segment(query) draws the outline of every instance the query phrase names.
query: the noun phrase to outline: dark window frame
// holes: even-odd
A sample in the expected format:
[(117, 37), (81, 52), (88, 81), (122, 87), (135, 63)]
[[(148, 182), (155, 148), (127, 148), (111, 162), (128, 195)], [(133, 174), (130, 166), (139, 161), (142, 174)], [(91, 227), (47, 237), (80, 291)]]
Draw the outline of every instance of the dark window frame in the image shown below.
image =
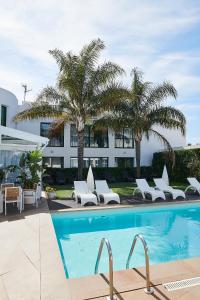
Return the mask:
[[(134, 142), (134, 136), (132, 131), (132, 138), (131, 136), (132, 142), (132, 146), (130, 147), (126, 147), (124, 146), (125, 142), (124, 130), (125, 131), (126, 129), (130, 129), (128, 128), (124, 128), (122, 131), (122, 135), (123, 137), (119, 139), (117, 138), (116, 137), (117, 132), (115, 132), (115, 148), (122, 149), (133, 149), (135, 148), (134, 145), (135, 147)], [(121, 140), (123, 141), (123, 145), (122, 147), (118, 146), (116, 146), (116, 140)]]
[[(51, 139), (49, 139), (49, 141), (46, 147), (59, 148), (61, 147), (62, 149), (64, 146), (64, 127), (63, 129), (63, 134), (60, 135), (55, 137), (55, 140), (57, 137), (60, 141), (60, 145), (56, 146), (58, 145), (51, 145)], [(42, 124), (46, 124), (50, 125), (53, 123), (51, 122), (40, 122), (40, 136), (47, 137), (48, 139), (48, 136), (45, 136), (41, 134), (42, 132)], [(52, 140), (54, 139), (53, 137)]]
[[(91, 156), (89, 157), (85, 157), (82, 159), (89, 159), (89, 166), (90, 164), (90, 160), (96, 158), (94, 159), (98, 158), (96, 159), (101, 159), (102, 158), (107, 159), (107, 166), (104, 168), (109, 168), (109, 157), (104, 157), (106, 156), (101, 157)], [(79, 159), (75, 156), (71, 156), (70, 159), (70, 168), (75, 168), (77, 167), (72, 167), (71, 164), (71, 159)], [(99, 168), (98, 167), (95, 167), (95, 168)], [(99, 167), (100, 168), (101, 168), (103, 167)]]
[[(73, 145), (72, 144), (72, 126), (74, 126), (76, 131), (76, 128), (75, 124), (70, 124), (70, 147), (75, 148), (77, 148), (77, 146)], [(77, 132), (74, 136), (73, 134), (73, 137), (75, 137), (77, 141), (78, 144), (77, 134)]]
[[(116, 160), (119, 159), (131, 159), (132, 161), (132, 166), (129, 168), (134, 168), (135, 162), (135, 158), (133, 157), (128, 156), (130, 157), (123, 157), (117, 156), (119, 157), (115, 157), (115, 166), (117, 167), (121, 167), (117, 165), (116, 164)], [(122, 167), (124, 168), (128, 168), (130, 167), (124, 166)]]
[[(7, 125), (7, 117), (8, 107), (5, 105), (1, 105), (1, 126), (2, 126), (6, 127)], [(3, 117), (3, 113), (5, 113), (5, 114)]]
[[(86, 125), (87, 127), (88, 129), (89, 127), (89, 134), (87, 138), (88, 140), (88, 144), (90, 144), (86, 146), (85, 144), (85, 140), (86, 138), (84, 134), (84, 148), (102, 149), (110, 148), (109, 147), (109, 138), (108, 127), (107, 130), (107, 136), (106, 134), (107, 142), (107, 146), (103, 147), (99, 147), (91, 146), (91, 134), (92, 130), (90, 125)], [(70, 147), (75, 148), (77, 148), (77, 144), (75, 147), (72, 143), (72, 130), (72, 126), (76, 126), (74, 124), (70, 124)], [(73, 135), (73, 137), (76, 137), (77, 139), (77, 134), (75, 135)]]
[[(64, 168), (64, 157), (62, 156), (43, 156), (43, 159), (48, 158), (46, 159), (50, 159), (50, 166), (51, 164), (50, 168), (55, 168), (53, 167), (52, 166), (52, 159), (56, 158), (57, 160), (57, 158), (61, 159), (61, 167), (59, 168)], [(44, 162), (42, 160), (42, 165), (45, 166)]]

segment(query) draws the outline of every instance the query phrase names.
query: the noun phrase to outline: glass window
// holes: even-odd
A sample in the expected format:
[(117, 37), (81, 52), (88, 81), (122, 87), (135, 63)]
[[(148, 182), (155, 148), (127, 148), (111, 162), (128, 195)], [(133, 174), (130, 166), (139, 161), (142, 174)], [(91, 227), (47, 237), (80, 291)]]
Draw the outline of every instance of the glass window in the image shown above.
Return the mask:
[(90, 165), (93, 167), (108, 167), (108, 158), (101, 157), (99, 158), (90, 158)]
[(70, 167), (73, 168), (78, 168), (78, 159), (76, 158), (70, 158)]
[(64, 166), (64, 157), (43, 157), (43, 165), (44, 167), (55, 168), (63, 168)]
[[(62, 131), (58, 136), (50, 138), (49, 142), (47, 146), (50, 147), (63, 147), (64, 145), (64, 127)], [(48, 137), (49, 136), (49, 132), (51, 125), (51, 123), (47, 123), (41, 122), (40, 127), (40, 135), (44, 137)]]
[[(88, 158), (86, 157), (82, 160), (84, 160), (84, 167), (87, 168), (91, 165), (91, 166), (95, 168), (95, 167), (99, 168), (97, 167), (108, 167), (108, 158), (106, 157), (93, 158), (95, 157)], [(78, 159), (74, 157), (73, 159), (71, 156), (70, 161), (70, 167), (73, 168), (77, 168), (78, 166)]]
[(77, 143), (78, 143), (77, 139), (77, 135), (76, 126), (73, 124), (71, 124), (70, 129), (70, 143), (71, 147), (77, 147)]
[(1, 105), (1, 124), (2, 126), (6, 126), (7, 124), (7, 106)]
[(108, 146), (108, 130), (107, 128), (100, 130), (95, 130), (95, 131), (90, 128), (90, 147), (105, 148), (109, 147)]
[(90, 147), (90, 128), (87, 124), (84, 129), (84, 147)]
[(126, 128), (122, 130), (123, 131), (117, 132), (115, 134), (115, 147), (118, 148), (134, 148), (134, 144), (133, 133), (131, 129)]
[(125, 168), (129, 168), (134, 167), (134, 158), (130, 157), (116, 157), (115, 160), (115, 166), (118, 167)]
[(90, 164), (90, 158), (85, 158), (83, 159), (84, 163), (84, 168), (89, 168)]
[[(108, 146), (108, 129), (106, 128), (102, 130), (96, 130), (94, 131), (90, 125), (86, 125), (84, 129), (84, 147), (89, 148), (107, 148)], [(77, 147), (77, 133), (76, 128), (74, 124), (71, 124), (70, 135), (71, 135), (70, 142), (71, 147)]]

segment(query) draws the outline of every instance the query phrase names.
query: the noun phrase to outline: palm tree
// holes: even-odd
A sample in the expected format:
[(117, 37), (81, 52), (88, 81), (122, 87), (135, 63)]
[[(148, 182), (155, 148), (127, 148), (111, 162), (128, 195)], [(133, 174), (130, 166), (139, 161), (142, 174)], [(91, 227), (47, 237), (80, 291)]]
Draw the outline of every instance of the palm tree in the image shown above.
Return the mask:
[(87, 122), (100, 114), (112, 104), (126, 94), (126, 89), (119, 83), (114, 80), (125, 71), (118, 65), (108, 61), (100, 65), (97, 64), (101, 52), (105, 47), (104, 42), (99, 39), (92, 41), (82, 49), (78, 55), (76, 55), (70, 52), (64, 53), (60, 50), (56, 49), (49, 52), (57, 62), (59, 68), (59, 72), (57, 80), (56, 88), (48, 86), (41, 91), (35, 102), (29, 105), (30, 106), (15, 116), (14, 120), (19, 121), (29, 119), (33, 119), (51, 117), (55, 119), (51, 128), (51, 136), (58, 134), (63, 128), (64, 124), (71, 122), (75, 124), (77, 132), (78, 170), (78, 178), (82, 179), (83, 167), (84, 143), (84, 127)]
[(104, 116), (97, 120), (95, 126), (99, 128), (103, 126), (108, 126), (116, 130), (121, 130), (125, 128), (132, 129), (134, 137), (136, 156), (137, 177), (141, 177), (141, 170), (140, 166), (141, 158), (141, 142), (144, 135), (148, 140), (150, 135), (156, 136), (160, 140), (162, 141), (167, 148), (169, 150), (173, 153), (170, 145), (166, 138), (156, 130), (156, 125), (159, 125), (165, 128), (174, 129), (180, 129), (183, 135), (185, 134), (185, 127), (186, 121), (184, 115), (177, 109), (171, 106), (164, 106), (163, 103), (169, 97), (177, 98), (177, 92), (173, 85), (166, 81), (161, 84), (154, 85), (150, 82), (145, 82), (143, 79), (143, 73), (135, 67), (130, 74), (133, 78), (130, 90), (128, 91), (129, 95), (126, 100), (122, 99), (122, 100), (113, 105), (112, 109), (105, 113)]

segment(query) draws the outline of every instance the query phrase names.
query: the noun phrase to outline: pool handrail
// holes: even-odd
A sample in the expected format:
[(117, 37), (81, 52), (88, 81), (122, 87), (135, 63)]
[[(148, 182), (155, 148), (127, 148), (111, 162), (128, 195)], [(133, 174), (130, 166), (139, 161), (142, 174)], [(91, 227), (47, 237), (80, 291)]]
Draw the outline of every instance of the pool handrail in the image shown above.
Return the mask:
[(133, 240), (128, 257), (126, 265), (126, 269), (129, 269), (130, 261), (136, 244), (139, 239), (142, 243), (144, 249), (145, 255), (146, 275), (146, 284), (145, 293), (150, 294), (154, 293), (154, 289), (150, 286), (150, 271), (149, 256), (149, 252), (147, 244), (144, 238), (141, 234), (136, 234)]
[(113, 260), (112, 249), (110, 243), (106, 238), (102, 238), (99, 248), (98, 254), (95, 266), (95, 274), (99, 273), (98, 272), (99, 264), (103, 248), (104, 244), (106, 245), (109, 257), (109, 287), (110, 299), (108, 300), (116, 300), (113, 294)]

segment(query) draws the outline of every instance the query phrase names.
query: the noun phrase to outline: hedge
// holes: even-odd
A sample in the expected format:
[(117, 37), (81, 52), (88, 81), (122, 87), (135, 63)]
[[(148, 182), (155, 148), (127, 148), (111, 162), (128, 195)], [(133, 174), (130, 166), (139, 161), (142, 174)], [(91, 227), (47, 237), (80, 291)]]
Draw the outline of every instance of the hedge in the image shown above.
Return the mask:
[[(188, 167), (188, 163), (194, 155), (200, 160), (200, 149), (192, 149), (188, 150), (175, 150), (175, 164), (172, 169), (172, 164), (167, 153), (163, 152), (154, 153), (152, 163), (152, 167), (141, 167), (141, 177), (145, 178), (149, 181), (156, 177), (162, 177), (163, 167), (166, 163), (169, 175), (169, 176), (172, 181), (186, 183), (189, 176), (196, 176), (200, 181), (200, 176), (194, 174)], [(136, 168), (122, 168), (114, 167), (112, 168), (93, 168), (94, 178), (97, 179), (105, 179), (109, 182), (124, 182), (128, 181), (132, 182), (135, 181), (136, 175)], [(59, 184), (73, 183), (74, 180), (77, 180), (77, 168), (47, 168), (43, 178), (43, 182), (50, 185)], [(86, 180), (88, 169), (84, 169), (83, 176)]]
[(170, 179), (177, 182), (187, 182), (187, 177), (192, 176), (192, 177), (197, 176), (198, 178), (198, 175), (192, 173), (190, 168), (188, 167), (188, 163), (194, 156), (198, 158), (200, 162), (200, 150), (198, 147), (197, 149), (177, 150), (175, 152), (175, 164), (173, 168), (172, 167), (172, 163), (169, 159), (168, 154), (163, 152), (155, 153), (154, 153), (153, 157), (152, 166), (153, 172), (156, 176), (157, 177), (161, 177), (162, 175), (163, 167), (165, 163), (167, 166)]
[[(109, 182), (120, 182), (124, 181), (124, 182), (128, 181), (133, 182), (135, 179), (136, 169), (134, 168), (122, 168), (115, 167), (111, 168), (93, 168), (93, 172), (95, 180), (96, 179), (105, 179)], [(74, 180), (77, 180), (77, 168), (47, 168), (43, 176), (43, 182), (50, 185), (56, 184), (60, 184), (73, 183)], [(152, 179), (152, 168), (150, 167), (141, 167), (141, 170), (142, 176), (150, 180)], [(83, 174), (83, 178), (85, 178), (86, 180), (88, 169), (84, 169)]]

